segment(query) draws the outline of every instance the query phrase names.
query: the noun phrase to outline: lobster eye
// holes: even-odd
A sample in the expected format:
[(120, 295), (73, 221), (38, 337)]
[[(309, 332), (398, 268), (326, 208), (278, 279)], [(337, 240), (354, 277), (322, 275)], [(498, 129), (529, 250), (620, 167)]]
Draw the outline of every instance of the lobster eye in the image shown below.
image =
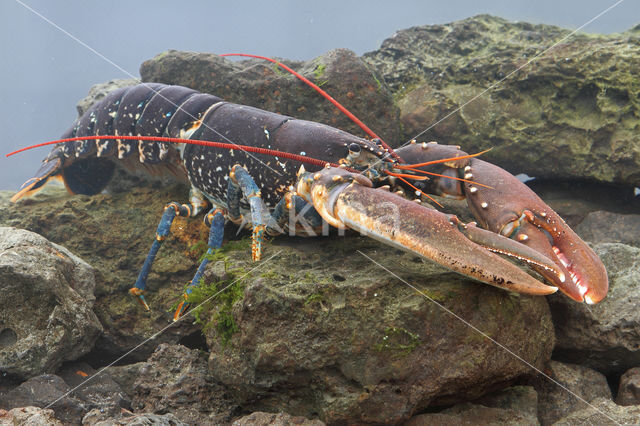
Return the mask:
[(350, 153), (360, 153), (361, 149), (360, 145), (356, 144), (357, 143), (353, 143), (348, 146), (348, 148)]

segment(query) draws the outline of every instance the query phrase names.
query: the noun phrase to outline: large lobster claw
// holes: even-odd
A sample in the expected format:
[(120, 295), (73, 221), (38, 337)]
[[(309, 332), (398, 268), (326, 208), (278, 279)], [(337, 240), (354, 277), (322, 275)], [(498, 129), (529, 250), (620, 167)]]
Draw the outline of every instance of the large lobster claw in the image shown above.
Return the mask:
[(378, 240), (435, 261), (457, 272), (501, 288), (534, 295), (545, 295), (555, 292), (557, 288), (543, 284), (508, 261), (488, 251), (493, 250), (527, 260), (536, 266), (560, 277), (562, 273), (553, 262), (531, 249), (507, 238), (473, 226), (463, 224), (454, 216), (441, 213), (384, 190), (371, 188), (372, 184), (366, 177), (337, 168), (326, 168), (319, 172), (300, 174), (297, 189), (297, 193), (313, 204), (315, 208), (326, 221), (333, 226), (341, 228), (347, 227), (364, 233)]
[(432, 193), (466, 199), (479, 224), (486, 229), (518, 241), (551, 259), (564, 274), (560, 275), (535, 265), (531, 265), (550, 282), (574, 300), (594, 304), (602, 300), (608, 292), (608, 278), (604, 265), (591, 248), (574, 233), (558, 215), (531, 190), (512, 175), (501, 168), (476, 158), (471, 158), (454, 146), (440, 145), (434, 142), (419, 144), (413, 143), (397, 150), (403, 159), (415, 165), (412, 170), (437, 172), (444, 177), (423, 182), (424, 189)]
[(505, 170), (484, 161), (473, 158), (465, 169), (465, 179), (491, 186), (487, 189), (468, 181), (463, 184), (468, 203), (478, 221), (484, 228), (519, 241), (550, 258), (562, 269), (567, 279), (561, 282), (556, 275), (533, 265), (536, 270), (568, 296), (577, 301), (593, 304), (600, 302), (606, 295), (608, 290), (608, 277), (604, 266), (593, 250), (570, 229), (563, 219), (539, 198), (534, 192)]

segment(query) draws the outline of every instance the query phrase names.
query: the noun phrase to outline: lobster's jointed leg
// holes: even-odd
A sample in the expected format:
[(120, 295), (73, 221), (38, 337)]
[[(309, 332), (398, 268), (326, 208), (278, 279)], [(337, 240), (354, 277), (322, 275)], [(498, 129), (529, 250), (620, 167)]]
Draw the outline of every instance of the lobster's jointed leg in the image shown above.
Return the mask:
[(242, 195), (248, 200), (251, 213), (251, 217), (248, 222), (252, 224), (252, 257), (254, 261), (260, 260), (262, 253), (262, 246), (265, 230), (268, 223), (272, 222), (271, 216), (261, 197), (261, 193), (255, 182), (246, 169), (239, 165), (234, 165), (231, 169), (227, 195), (227, 203), (229, 207), (229, 211), (230, 219), (235, 222), (241, 221), (242, 217), (239, 206)]
[(185, 313), (189, 306), (187, 299), (192, 292), (194, 287), (199, 285), (207, 265), (208, 265), (211, 254), (222, 246), (224, 232), (225, 216), (225, 211), (218, 208), (214, 208), (205, 216), (204, 223), (210, 228), (208, 242), (208, 249), (193, 278), (186, 289), (182, 300), (178, 306), (174, 315), (174, 322)]
[(268, 233), (277, 235), (283, 233), (286, 226), (288, 226), (289, 236), (306, 234), (310, 236), (315, 236), (320, 234), (324, 231), (323, 226), (327, 225), (315, 210), (312, 205), (300, 196), (293, 192), (287, 192), (273, 210), (272, 217), (275, 225), (269, 225), (267, 229)]
[(146, 282), (157, 253), (165, 239), (168, 235), (175, 216), (195, 216), (200, 213), (207, 203), (198, 191), (192, 190), (190, 197), (191, 201), (189, 204), (180, 204), (176, 202), (171, 202), (166, 205), (161, 219), (156, 231), (156, 236), (137, 279), (133, 287), (128, 291), (133, 295), (137, 297), (141, 305), (148, 311), (149, 307), (144, 297), (144, 293), (146, 286)]
[(247, 199), (250, 205), (251, 215), (250, 222), (253, 228), (252, 241), (252, 257), (254, 261), (261, 260), (263, 236), (266, 228), (266, 223), (271, 222), (271, 217), (261, 198), (259, 189), (247, 171), (239, 165), (235, 165), (231, 170), (227, 193), (227, 199), (228, 213), (225, 209), (214, 207), (205, 217), (204, 222), (209, 228), (208, 249), (193, 278), (187, 287), (181, 301), (176, 310), (173, 320), (177, 321), (189, 308), (188, 298), (194, 287), (199, 286), (211, 254), (222, 246), (224, 232), (225, 216), (229, 216), (230, 220), (237, 223), (243, 223), (243, 217), (240, 211), (240, 202), (243, 196)]

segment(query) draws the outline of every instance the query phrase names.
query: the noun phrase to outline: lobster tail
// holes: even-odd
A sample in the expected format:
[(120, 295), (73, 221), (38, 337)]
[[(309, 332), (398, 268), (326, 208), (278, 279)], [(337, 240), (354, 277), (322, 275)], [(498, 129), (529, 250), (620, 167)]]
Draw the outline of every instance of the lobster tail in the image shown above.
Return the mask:
[(61, 180), (69, 192), (73, 194), (94, 195), (100, 193), (106, 186), (114, 174), (115, 164), (110, 160), (103, 158), (89, 157), (73, 161), (66, 161), (63, 146), (57, 146), (44, 161), (34, 176), (24, 183), (19, 190), (11, 199), (13, 203), (26, 196), (31, 196), (44, 187), (49, 180)]
[(73, 194), (94, 195), (103, 191), (113, 176), (115, 168), (115, 162), (102, 158), (90, 157), (72, 163), (62, 171), (62, 179), (67, 189)]
[(134, 171), (141, 169), (155, 176), (172, 175), (178, 179), (187, 179), (176, 148), (167, 143), (148, 142), (141, 140), (123, 140), (116, 137), (136, 135), (178, 136), (200, 118), (211, 105), (221, 101), (218, 97), (201, 94), (184, 87), (148, 83), (115, 90), (93, 105), (63, 134), (62, 139), (99, 135), (115, 135), (114, 139), (94, 140), (80, 140), (57, 145), (47, 157), (34, 177), (28, 180), (12, 198), (14, 202), (39, 190), (51, 179), (61, 179), (71, 194), (93, 195), (102, 192), (113, 176), (117, 159), (127, 169)]

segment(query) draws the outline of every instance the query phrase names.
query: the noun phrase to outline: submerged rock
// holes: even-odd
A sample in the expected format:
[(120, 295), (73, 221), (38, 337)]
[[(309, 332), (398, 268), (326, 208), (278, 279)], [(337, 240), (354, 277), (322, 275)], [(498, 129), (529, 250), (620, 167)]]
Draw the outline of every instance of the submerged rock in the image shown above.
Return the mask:
[[(231, 417), (231, 412), (235, 405), (226, 394), (225, 388), (214, 381), (207, 369), (207, 357), (205, 353), (179, 345), (161, 344), (147, 361), (142, 364), (138, 374), (134, 378), (132, 393), (133, 406), (137, 412), (162, 413), (171, 412), (181, 420), (189, 424), (217, 424), (228, 422)], [(123, 367), (111, 367), (110, 372), (114, 370)]]
[(627, 371), (621, 376), (616, 401), (617, 404), (625, 406), (632, 405), (640, 405), (640, 367), (636, 367)]
[(576, 230), (583, 238), (593, 243), (620, 243), (640, 247), (640, 214), (628, 214), (624, 215), (603, 211), (597, 211), (587, 215), (584, 220)]
[(8, 411), (0, 409), (0, 426), (12, 426), (16, 425), (29, 426), (37, 426), (41, 425), (56, 426), (63, 426), (63, 423), (54, 416), (53, 410), (49, 409), (44, 409), (37, 407), (29, 406), (12, 409)]
[(590, 405), (587, 404), (597, 398), (612, 398), (611, 391), (604, 375), (594, 370), (582, 366), (551, 361), (545, 371), (555, 382), (539, 375), (537, 382), (538, 398), (538, 411), (541, 425), (549, 425), (580, 408), (585, 409)]
[(617, 405), (609, 399), (603, 398), (599, 398), (591, 402), (591, 407), (577, 409), (572, 413), (556, 422), (554, 426), (594, 425), (637, 425), (640, 417), (640, 405), (630, 406), (625, 407)]
[(31, 378), (3, 396), (0, 400), (0, 408), (8, 410), (17, 409), (21, 407), (33, 407), (35, 406), (54, 410), (56, 418), (68, 424), (76, 424), (81, 421), (83, 413), (82, 401), (69, 394), (70, 388), (63, 379), (55, 375), (48, 374)]
[(405, 141), (423, 132), (421, 139), (461, 145), (465, 151), (474, 152), (494, 148), (483, 157), (511, 172), (562, 179), (588, 179), (636, 186), (640, 185), (640, 160), (637, 134), (640, 82), (635, 73), (640, 66), (639, 34), (635, 31), (609, 36), (572, 34), (570, 30), (548, 25), (535, 25), (524, 22), (515, 23), (496, 17), (481, 15), (448, 24), (415, 27), (399, 31), (383, 42), (379, 50), (365, 54), (363, 59), (381, 74), (394, 93), (399, 108)]
[(537, 419), (537, 396), (535, 390), (528, 386), (515, 386), (502, 391), (473, 403), (467, 403), (459, 404), (439, 412), (417, 415), (404, 424), (408, 426), (446, 426), (454, 424), (474, 425), (480, 424), (523, 425), (536, 426), (540, 424)]
[(323, 426), (326, 424), (318, 420), (311, 420), (301, 417), (292, 416), (286, 413), (275, 413), (255, 412), (235, 420), (232, 424), (232, 426), (288, 426), (292, 425), (307, 426)]
[[(96, 365), (106, 365), (172, 322), (171, 306), (178, 301), (185, 284), (192, 276), (197, 259), (188, 249), (196, 242), (206, 238), (207, 231), (200, 219), (175, 221), (173, 236), (165, 243), (149, 276), (147, 300), (153, 310), (147, 313), (127, 291), (134, 283), (151, 244), (164, 205), (171, 200), (182, 201), (188, 194), (188, 188), (176, 185), (162, 188), (137, 188), (128, 192), (87, 196), (73, 196), (55, 191), (13, 204), (4, 201), (0, 202), (1, 223), (21, 227), (40, 234), (53, 242), (69, 247), (95, 268), (95, 304), (93, 308), (104, 330), (96, 342), (97, 332), (93, 337), (94, 350), (88, 355), (88, 361)], [(144, 361), (161, 342), (176, 343), (184, 336), (193, 332), (197, 329), (186, 321), (169, 328), (155, 339), (138, 348), (124, 362)], [(84, 306), (82, 302), (66, 296), (59, 299), (69, 305), (70, 313)], [(74, 356), (61, 358), (51, 372), (65, 360), (76, 359), (87, 351)], [(31, 303), (35, 310), (42, 303)], [(56, 255), (51, 256), (58, 262), (63, 262)], [(15, 313), (7, 313), (8, 318), (15, 317)], [(3, 298), (1, 302), (7, 303), (12, 300)], [(9, 312), (15, 311), (13, 303)]]
[(554, 359), (587, 366), (605, 374), (620, 374), (640, 363), (640, 311), (637, 306), (637, 302), (640, 298), (640, 249), (622, 244), (614, 243), (601, 243), (594, 246), (594, 251), (601, 258), (607, 269), (610, 283), (609, 293), (603, 301), (596, 305), (579, 304), (559, 295), (552, 295), (549, 299), (556, 329), (557, 342), (554, 354)]
[(84, 261), (65, 248), (29, 231), (7, 227), (0, 227), (0, 324), (0, 373), (12, 375), (24, 379), (44, 373), (52, 373), (65, 361), (79, 358), (90, 351), (102, 330), (101, 324), (93, 311), (95, 278), (93, 268)]
[[(369, 239), (352, 236), (347, 238), (277, 240), (268, 246), (262, 265), (251, 264), (249, 252), (234, 252), (210, 271), (228, 274), (222, 282), (214, 283), (210, 291), (232, 285), (233, 303), (226, 297), (200, 312), (211, 352), (208, 364), (213, 376), (230, 390), (245, 409), (272, 412), (282, 411), (310, 418), (317, 416), (328, 423), (380, 422), (398, 423), (430, 405), (443, 405), (474, 398), (533, 371), (518, 359), (462, 321), (467, 321), (533, 365), (541, 368), (548, 359), (553, 343), (553, 332), (545, 299), (520, 296), (470, 281), (439, 266), (383, 246)], [(367, 258), (372, 258), (420, 290), (421, 295)]]
[(82, 425), (103, 426), (138, 426), (143, 425), (166, 426), (186, 426), (191, 424), (182, 421), (175, 415), (171, 413), (160, 414), (148, 413), (138, 413), (124, 412), (114, 416), (109, 416), (97, 409), (93, 409), (82, 420)]
[[(364, 132), (330, 103), (312, 89), (292, 75), (273, 64), (264, 60), (255, 59), (235, 62), (214, 54), (170, 50), (142, 63), (140, 70), (142, 81), (181, 85), (221, 97), (227, 101), (252, 106), (297, 118), (320, 122), (364, 137)], [(391, 94), (381, 78), (360, 58), (352, 51), (345, 49), (334, 49), (321, 56), (305, 62), (285, 60), (281, 61), (318, 85), (376, 131), (379, 136), (390, 143), (399, 141), (400, 129), (395, 106)]]

